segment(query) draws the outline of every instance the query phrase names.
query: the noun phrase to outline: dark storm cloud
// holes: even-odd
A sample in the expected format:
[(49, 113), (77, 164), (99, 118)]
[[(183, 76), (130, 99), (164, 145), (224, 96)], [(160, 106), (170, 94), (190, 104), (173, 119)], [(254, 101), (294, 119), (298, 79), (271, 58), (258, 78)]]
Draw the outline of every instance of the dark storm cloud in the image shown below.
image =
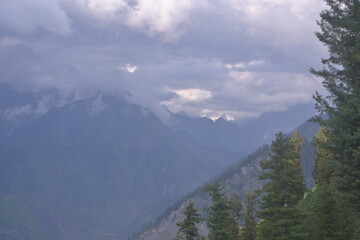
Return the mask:
[(304, 0), (300, 1), (282, 0), (269, 1), (261, 0), (206, 0), (196, 1), (154, 0), (150, 1), (100, 0), (35, 0), (30, 3), (24, 0), (14, 0), (0, 3), (0, 45), (1, 81), (10, 83), (14, 86), (33, 89), (59, 89), (65, 100), (72, 96), (80, 98), (102, 91), (117, 94), (131, 93), (129, 100), (149, 108), (165, 118), (164, 106), (173, 111), (184, 111), (191, 115), (221, 116), (236, 117), (256, 116), (262, 112), (282, 110), (290, 106), (309, 101), (315, 90), (320, 88), (319, 81), (311, 77), (308, 72), (309, 67), (318, 65), (320, 59), (325, 53), (313, 34), (316, 29), (315, 21), (323, 6), (321, 0)]

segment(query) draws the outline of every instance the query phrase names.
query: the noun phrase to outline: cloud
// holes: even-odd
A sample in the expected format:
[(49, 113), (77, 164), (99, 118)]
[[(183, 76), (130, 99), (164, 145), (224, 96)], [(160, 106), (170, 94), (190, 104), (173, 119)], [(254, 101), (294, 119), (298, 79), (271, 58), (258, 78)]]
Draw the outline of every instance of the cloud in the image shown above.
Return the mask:
[(170, 111), (175, 112), (188, 112), (189, 114), (190, 115), (199, 116), (199, 113), (197, 108), (197, 104), (205, 102), (213, 97), (213, 95), (210, 91), (202, 89), (166, 89), (167, 92), (175, 93), (175, 97), (171, 98), (171, 99), (166, 101), (162, 101), (161, 104), (167, 107)]
[(32, 109), (31, 105), (25, 105), (23, 106), (19, 106), (11, 108), (5, 109), (0, 110), (0, 118), (7, 121), (15, 121), (24, 116), (28, 115), (32, 113)]
[(24, 43), (21, 41), (23, 40), (17, 39), (19, 38), (7, 37), (2, 37), (4, 38), (0, 39), (0, 48), (4, 48), (13, 46)]
[(184, 106), (185, 105), (191, 105), (200, 103), (210, 99), (213, 97), (213, 94), (209, 91), (201, 89), (169, 89), (166, 91), (171, 92), (176, 94), (176, 97), (173, 98), (169, 101), (163, 101), (160, 103), (164, 105), (173, 112), (179, 112)]
[(236, 104), (232, 106), (228, 103), (227, 107), (234, 110), (239, 109), (249, 112), (253, 116), (259, 115), (263, 112), (284, 110), (291, 106), (301, 103), (306, 103), (311, 101), (315, 89), (321, 89), (321, 82), (307, 74), (280, 72), (252, 72), (230, 71), (228, 75), (228, 80), (222, 86), (218, 93), (218, 102), (232, 102)]
[(30, 34), (40, 28), (54, 34), (61, 35), (68, 35), (71, 31), (70, 21), (64, 11), (59, 6), (58, 2), (55, 0), (34, 0), (30, 1), (24, 0), (12, 0), (10, 1), (0, 1), (0, 26), (1, 26), (9, 31), (19, 34)]
[(169, 100), (161, 102), (171, 110), (177, 112), (186, 112), (192, 116), (206, 116), (210, 118), (215, 119), (222, 117), (229, 119), (252, 117), (258, 116), (264, 112), (285, 110), (289, 107), (302, 103), (307, 103), (311, 101), (315, 89), (321, 89), (321, 85), (320, 81), (306, 74), (271, 72), (260, 72), (238, 71), (231, 70), (227, 75), (227, 77), (219, 87), (215, 82), (206, 83), (206, 87), (212, 88), (212, 92), (208, 91), (204, 92), (200, 90), (192, 91), (188, 89), (174, 91), (177, 96), (171, 96)]
[(95, 116), (99, 114), (104, 110), (107, 108), (106, 102), (105, 104), (102, 100), (102, 96), (100, 93), (99, 96), (92, 102), (91, 106), (90, 115)]
[(126, 65), (117, 67), (117, 68), (130, 73), (134, 73), (138, 68), (138, 66), (132, 65), (131, 65), (127, 63)]
[(169, 92), (171, 92), (176, 93), (176, 94), (181, 101), (186, 102), (201, 102), (205, 100), (209, 99), (214, 95), (209, 91), (201, 89), (170, 89)]
[(264, 60), (251, 60), (253, 61), (245, 62), (240, 62), (232, 64), (230, 63), (224, 65), (224, 67), (228, 68), (229, 69), (248, 69), (250, 67), (261, 65), (262, 65), (266, 63)]
[(108, 21), (105, 19), (109, 19), (109, 13), (110, 15), (110, 20), (118, 11), (127, 6), (127, 2), (120, 0), (80, 0), (79, 3), (84, 5), (85, 6), (91, 11), (106, 21)]
[[(150, 37), (165, 42), (174, 42), (178, 40), (185, 30), (184, 24), (191, 23), (192, 13), (207, 3), (207, 0), (200, 0), (196, 2), (189, 0), (154, 0), (150, 1), (144, 0), (59, 0), (62, 6), (70, 12), (73, 12), (73, 18), (79, 19), (79, 14), (86, 18), (96, 20), (92, 24), (98, 28), (103, 29), (107, 29), (111, 28), (117, 31), (123, 27), (127, 27), (145, 34)], [(74, 8), (78, 9), (74, 13)]]
[(99, 22), (95, 24), (98, 27), (104, 27), (109, 24), (113, 24), (114, 22), (123, 21), (123, 14), (126, 13), (126, 10), (129, 6), (126, 0), (57, 0), (64, 10), (69, 13), (69, 16), (73, 19), (75, 24), (79, 21), (85, 21), (82, 23), (93, 25), (95, 21), (89, 21), (90, 18)]
[[(82, 98), (95, 94), (99, 91), (117, 95), (123, 95), (130, 91), (129, 101), (139, 104), (166, 118), (165, 106), (176, 112), (185, 112), (193, 116), (200, 116), (238, 118), (249, 116), (256, 116), (265, 111), (275, 111), (309, 101), (316, 88), (321, 88), (318, 80), (309, 75), (308, 70), (311, 66), (316, 67), (320, 65), (320, 59), (327, 53), (315, 38), (314, 32), (317, 28), (315, 21), (323, 6), (323, 0), (273, 0), (201, 0), (197, 1), (183, 0), (33, 0), (0, 1), (0, 81), (35, 91), (53, 89), (59, 90), (62, 99)], [(44, 101), (44, 110), (48, 109), (53, 101)]]
[(143, 0), (139, 0), (136, 5), (132, 8), (130, 8), (126, 19), (126, 24), (132, 27), (137, 28), (145, 32), (151, 36), (155, 37), (159, 37), (163, 40), (169, 42), (178, 40), (184, 29), (180, 28), (182, 24), (189, 21), (190, 11), (194, 8), (195, 4), (194, 1), (188, 0), (169, 0), (165, 1), (161, 0), (155, 0), (151, 1)]
[(246, 33), (254, 37), (269, 36), (273, 36), (270, 40), (274, 43), (277, 42), (281, 43), (302, 44), (308, 42), (307, 36), (304, 31), (312, 30), (315, 31), (316, 27), (314, 20), (319, 14), (319, 10), (325, 7), (324, 1), (315, 0), (303, 0), (299, 1), (285, 0), (276, 0), (270, 2), (266, 0), (258, 0), (254, 1), (250, 0), (234, 0), (229, 4), (232, 4), (241, 17), (242, 20), (246, 22)]

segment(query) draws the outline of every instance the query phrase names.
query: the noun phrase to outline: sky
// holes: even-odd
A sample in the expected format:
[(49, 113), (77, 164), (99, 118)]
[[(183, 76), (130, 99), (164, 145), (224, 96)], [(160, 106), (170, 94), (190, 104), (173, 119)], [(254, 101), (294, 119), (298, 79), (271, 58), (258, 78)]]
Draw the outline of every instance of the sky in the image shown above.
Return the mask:
[(81, 99), (101, 92), (125, 97), (129, 101), (149, 109), (165, 120), (170, 112), (183, 112), (190, 116), (223, 117), (229, 119), (240, 119), (259, 116), (263, 112), (281, 111), (298, 104), (310, 102), (315, 91), (324, 92), (320, 79), (314, 78), (309, 72), (310, 67), (321, 68), (321, 58), (327, 57), (327, 51), (315, 37), (320, 12), (326, 7), (323, 0), (138, 0), (0, 0), (0, 82), (9, 84), (14, 88), (47, 94), (53, 90), (57, 90), (60, 102), (64, 103), (70, 99)]

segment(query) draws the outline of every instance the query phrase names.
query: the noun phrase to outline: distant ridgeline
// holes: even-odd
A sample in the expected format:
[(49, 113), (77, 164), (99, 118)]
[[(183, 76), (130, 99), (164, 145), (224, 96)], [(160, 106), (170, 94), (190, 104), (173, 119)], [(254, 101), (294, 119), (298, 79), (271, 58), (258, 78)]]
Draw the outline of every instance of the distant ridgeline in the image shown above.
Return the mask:
[(177, 132), (184, 132), (190, 135), (196, 140), (207, 146), (221, 148), (232, 151), (239, 151), (246, 155), (251, 153), (257, 149), (260, 146), (270, 143), (278, 131), (289, 132), (316, 114), (313, 103), (306, 103), (291, 107), (285, 111), (279, 112), (263, 113), (257, 118), (253, 118), (241, 123), (234, 121), (227, 121), (222, 118), (213, 121), (207, 118), (190, 118), (183, 114), (173, 114), (168, 124), (170, 128)]

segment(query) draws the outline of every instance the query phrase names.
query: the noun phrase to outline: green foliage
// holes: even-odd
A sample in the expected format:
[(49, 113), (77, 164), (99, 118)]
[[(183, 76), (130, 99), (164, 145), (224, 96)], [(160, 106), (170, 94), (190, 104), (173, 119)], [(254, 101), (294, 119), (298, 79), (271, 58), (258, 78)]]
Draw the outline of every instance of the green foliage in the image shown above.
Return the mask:
[(337, 195), (336, 190), (331, 183), (336, 166), (333, 160), (334, 156), (330, 150), (329, 141), (329, 136), (330, 132), (325, 127), (321, 127), (319, 131), (314, 138), (313, 143), (316, 149), (315, 168), (313, 176), (316, 182), (316, 186), (311, 193), (309, 193), (300, 205), (303, 210), (306, 211), (307, 218), (305, 222), (305, 226), (309, 234), (310, 240), (324, 240), (347, 239), (346, 228), (347, 230), (346, 218), (343, 209), (336, 200)]
[(260, 203), (260, 209), (257, 214), (261, 219), (257, 228), (257, 233), (260, 240), (301, 239), (305, 239), (305, 235), (302, 228), (303, 216), (302, 212), (295, 207), (300, 199), (302, 199), (305, 191), (304, 180), (302, 174), (300, 162), (300, 147), (302, 140), (296, 132), (291, 139), (287, 138), (283, 133), (276, 134), (276, 139), (272, 144), (270, 158), (266, 161), (261, 162), (261, 168), (266, 171), (262, 173), (259, 178), (268, 181), (264, 186), (262, 190), (264, 194)]
[(321, 29), (317, 36), (322, 43), (328, 47), (329, 57), (323, 60), (324, 68), (320, 70), (311, 69), (315, 75), (323, 79), (323, 86), (329, 91), (329, 96), (324, 97), (317, 93), (314, 98), (317, 102), (317, 109), (328, 116), (327, 120), (316, 119), (329, 130), (329, 141), (328, 148), (332, 155), (336, 166), (331, 183), (336, 188), (339, 205), (344, 206), (343, 209), (348, 218), (341, 223), (347, 226), (347, 231), (350, 238), (356, 239), (356, 223), (360, 217), (360, 77), (360, 2), (357, 0), (326, 0), (328, 8), (321, 13), (321, 19), (318, 23)]
[[(255, 188), (262, 185), (258, 180), (258, 176), (260, 171), (257, 166), (257, 162), (267, 159), (271, 148), (267, 145), (260, 148), (256, 151), (245, 158), (240, 160), (221, 174), (209, 182), (209, 184), (216, 182), (227, 183), (226, 190), (237, 192), (240, 196), (244, 196), (248, 192)], [(159, 217), (157, 221), (151, 227), (158, 230), (160, 229), (160, 223), (166, 221), (167, 217), (169, 217), (170, 213), (177, 210), (184, 202), (190, 199), (199, 199), (201, 203), (204, 206), (208, 204), (207, 194), (204, 191), (204, 186), (201, 186), (178, 201)], [(313, 163), (315, 152), (311, 144), (306, 140), (302, 148), (303, 166), (305, 165), (305, 174), (310, 180), (313, 170)], [(300, 128), (301, 135), (307, 133), (309, 138), (315, 134), (319, 128), (315, 123), (308, 122)], [(243, 239), (243, 234), (245, 230), (245, 226), (239, 226), (239, 239)], [(246, 214), (243, 214), (244, 218), (240, 222), (241, 224), (245, 224)], [(309, 187), (313, 187), (312, 181), (309, 183)], [(149, 227), (148, 232), (152, 231)]]
[[(310, 235), (314, 240), (318, 240), (322, 239), (327, 240), (336, 239), (340, 239), (340, 228), (341, 224), (339, 220), (341, 218), (341, 214), (339, 210), (339, 207), (334, 198), (334, 190), (330, 185), (335, 168), (333, 160), (334, 156), (330, 150), (329, 141), (329, 136), (330, 132), (325, 127), (321, 127), (319, 131), (314, 138), (313, 143), (316, 149), (316, 153), (314, 174), (314, 178), (316, 183), (316, 187), (313, 192), (309, 194), (308, 198), (304, 199), (304, 202), (309, 202), (307, 210), (308, 216), (307, 223)], [(309, 228), (310, 224), (312, 228)]]
[(341, 231), (346, 226), (341, 226), (341, 221), (339, 220), (344, 217), (334, 197), (333, 191), (326, 185), (322, 185), (315, 188), (313, 192), (310, 192), (303, 201), (299, 204), (301, 209), (303, 209), (306, 213), (306, 219), (304, 224), (305, 228), (308, 233), (308, 240), (325, 240), (346, 239), (341, 235)]
[(207, 223), (209, 230), (208, 240), (234, 240), (238, 239), (239, 231), (239, 226), (238, 222), (240, 219), (240, 212), (242, 208), (241, 204), (238, 201), (237, 195), (233, 195), (229, 198), (225, 195), (228, 193), (224, 190), (225, 186), (224, 186), (216, 182), (209, 185), (204, 190), (211, 196), (212, 202), (211, 206), (207, 210), (209, 215), (207, 219)]
[(249, 192), (246, 196), (244, 201), (246, 205), (246, 211), (244, 221), (244, 230), (242, 236), (242, 240), (255, 240), (256, 238), (256, 224), (255, 207), (257, 199), (257, 195), (253, 192)]
[(329, 49), (330, 57), (322, 61), (325, 65), (324, 69), (317, 71), (313, 70), (314, 74), (323, 78), (323, 84), (330, 94), (326, 99), (318, 94), (315, 96), (319, 110), (329, 115), (329, 119), (322, 122), (331, 132), (330, 138), (332, 150), (336, 161), (340, 164), (336, 173), (337, 187), (347, 198), (349, 204), (358, 212), (360, 211), (360, 78), (360, 40), (359, 36), (360, 32), (360, 2), (352, 0), (326, 0), (330, 9), (322, 11), (320, 24), (321, 32), (317, 34), (319, 40), (325, 44)]
[(195, 207), (193, 202), (189, 201), (183, 212), (184, 216), (185, 214), (185, 220), (181, 221), (176, 224), (179, 228), (178, 232), (175, 237), (174, 240), (200, 240), (201, 238), (197, 229), (196, 224), (202, 222), (203, 220)]
[(319, 131), (314, 138), (313, 143), (316, 149), (315, 167), (313, 175), (315, 180), (315, 183), (319, 186), (325, 185), (329, 185), (333, 175), (335, 168), (333, 160), (334, 156), (330, 150), (329, 141), (329, 131), (325, 127), (321, 127)]
[(214, 183), (209, 185), (204, 190), (211, 196), (212, 200), (212, 204), (208, 210), (209, 215), (207, 221), (208, 226), (209, 230), (209, 234), (208, 239), (211, 240), (228, 240), (230, 236), (228, 229), (228, 224), (229, 220), (230, 210), (228, 203), (226, 199), (226, 193), (223, 191), (225, 187), (218, 183)]
[(172, 239), (175, 240), (182, 240), (183, 238), (180, 233), (178, 230), (174, 238)]
[(239, 199), (239, 197), (236, 193), (232, 193), (229, 198), (228, 200), (229, 208), (230, 208), (229, 223), (228, 227), (230, 234), (231, 239), (237, 239), (239, 235), (239, 223), (241, 219), (241, 212), (243, 208), (243, 207)]

